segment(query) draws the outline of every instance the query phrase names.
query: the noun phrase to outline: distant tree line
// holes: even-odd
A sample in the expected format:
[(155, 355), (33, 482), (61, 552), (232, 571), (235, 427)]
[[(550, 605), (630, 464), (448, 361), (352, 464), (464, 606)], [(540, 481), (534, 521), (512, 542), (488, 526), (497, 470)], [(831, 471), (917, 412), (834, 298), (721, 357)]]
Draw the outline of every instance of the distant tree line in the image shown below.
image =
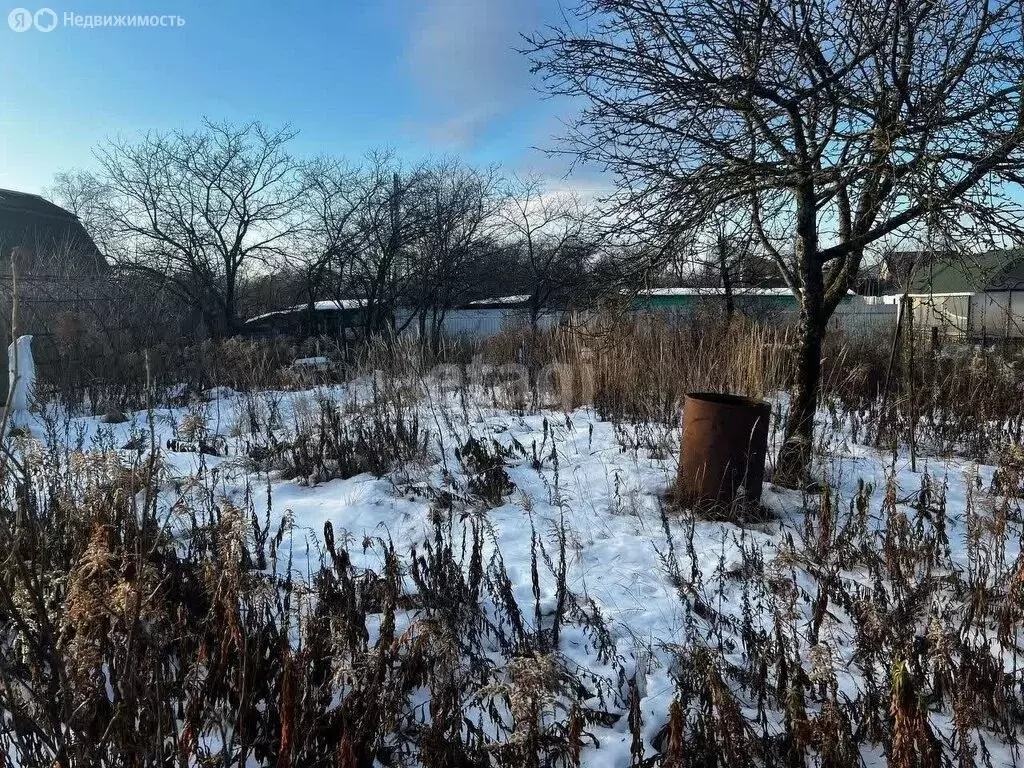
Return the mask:
[(373, 152), (355, 162), (326, 156), (301, 160), (290, 151), (295, 131), (270, 129), (259, 123), (232, 125), (206, 121), (199, 130), (146, 134), (137, 139), (111, 141), (98, 148), (96, 170), (60, 172), (48, 193), (53, 200), (79, 216), (118, 273), (175, 298), (196, 332), (222, 338), (239, 332), (247, 316), (269, 310), (326, 300), (361, 299), (366, 334), (388, 327), (400, 332), (414, 323), (424, 336), (435, 337), (451, 308), (490, 296), (523, 295), (534, 323), (547, 307), (570, 305), (609, 287), (620, 275), (595, 208), (573, 193), (548, 188), (540, 177), (504, 177), (496, 167), (475, 168), (453, 157), (411, 164), (386, 151)]

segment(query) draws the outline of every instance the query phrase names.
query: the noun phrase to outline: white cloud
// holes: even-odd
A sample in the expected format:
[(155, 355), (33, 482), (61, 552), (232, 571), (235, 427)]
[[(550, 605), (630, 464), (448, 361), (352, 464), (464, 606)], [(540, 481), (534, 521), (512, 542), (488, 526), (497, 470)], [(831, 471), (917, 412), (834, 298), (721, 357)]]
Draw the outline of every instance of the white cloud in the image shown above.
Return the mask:
[(435, 139), (455, 145), (470, 145), (493, 121), (517, 106), (526, 97), (532, 97), (527, 59), (515, 50), (522, 45), (521, 33), (533, 31), (540, 23), (536, 6), (531, 2), (516, 2), (512, 0), (426, 0), (414, 20), (406, 63), (434, 125), (430, 130)]
[(471, 146), (477, 136), (481, 134), (493, 120), (501, 116), (504, 111), (503, 105), (496, 102), (489, 102), (474, 106), (469, 106), (463, 110), (432, 125), (429, 130), (431, 139), (440, 143), (457, 147)]

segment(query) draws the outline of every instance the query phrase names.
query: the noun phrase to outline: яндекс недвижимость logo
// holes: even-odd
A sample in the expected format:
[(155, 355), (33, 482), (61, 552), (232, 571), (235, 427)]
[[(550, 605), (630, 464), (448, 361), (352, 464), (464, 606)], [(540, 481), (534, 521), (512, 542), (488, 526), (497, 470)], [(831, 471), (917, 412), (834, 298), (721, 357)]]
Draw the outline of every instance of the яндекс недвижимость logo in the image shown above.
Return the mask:
[(46, 32), (54, 31), (58, 24), (57, 12), (49, 8), (42, 8), (34, 12), (24, 8), (14, 8), (8, 15), (8, 22), (11, 29), (17, 32), (24, 32), (34, 28), (39, 31)]
[[(62, 26), (85, 29), (97, 27), (182, 27), (185, 23), (184, 18), (176, 14), (141, 14), (125, 15), (103, 14), (81, 14), (68, 11), (63, 14)], [(50, 32), (57, 28), (60, 22), (56, 10), (46, 7), (33, 11), (19, 7), (10, 11), (8, 15), (8, 24), (14, 32), (25, 32), (32, 29), (42, 32)]]

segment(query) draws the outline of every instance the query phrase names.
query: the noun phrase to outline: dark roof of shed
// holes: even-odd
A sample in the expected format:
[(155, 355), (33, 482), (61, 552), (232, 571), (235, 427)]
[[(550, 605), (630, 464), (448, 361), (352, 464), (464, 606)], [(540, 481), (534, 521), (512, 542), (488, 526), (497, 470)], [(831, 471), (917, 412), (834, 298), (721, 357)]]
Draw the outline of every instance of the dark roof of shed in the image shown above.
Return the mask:
[[(25, 268), (31, 271), (39, 268), (52, 253), (65, 252), (77, 257), (79, 266), (104, 270), (108, 268), (106, 261), (82, 223), (76, 215), (38, 195), (6, 189), (0, 189), (0, 270), (5, 270), (12, 249), (21, 246), (34, 253), (33, 259), (25, 262)], [(44, 262), (35, 263), (34, 256), (42, 256)]]
[(1024, 290), (1024, 249), (990, 251), (977, 254), (966, 254), (951, 258), (938, 259), (931, 263), (924, 265), (915, 272), (911, 287), (911, 293), (924, 294), (974, 293), (1007, 290)]
[(0, 188), (0, 209), (73, 221), (77, 221), (77, 217), (68, 211), (38, 195)]

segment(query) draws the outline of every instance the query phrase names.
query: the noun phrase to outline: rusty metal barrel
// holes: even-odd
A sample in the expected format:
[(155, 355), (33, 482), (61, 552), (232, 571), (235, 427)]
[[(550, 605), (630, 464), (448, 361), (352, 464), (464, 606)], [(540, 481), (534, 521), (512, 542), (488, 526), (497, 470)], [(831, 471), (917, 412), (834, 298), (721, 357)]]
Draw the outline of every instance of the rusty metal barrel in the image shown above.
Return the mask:
[(738, 503), (749, 509), (757, 505), (761, 498), (771, 408), (767, 402), (741, 396), (715, 393), (691, 393), (686, 396), (684, 403), (682, 444), (678, 478), (678, 496), (684, 504), (695, 506), (730, 506)]

